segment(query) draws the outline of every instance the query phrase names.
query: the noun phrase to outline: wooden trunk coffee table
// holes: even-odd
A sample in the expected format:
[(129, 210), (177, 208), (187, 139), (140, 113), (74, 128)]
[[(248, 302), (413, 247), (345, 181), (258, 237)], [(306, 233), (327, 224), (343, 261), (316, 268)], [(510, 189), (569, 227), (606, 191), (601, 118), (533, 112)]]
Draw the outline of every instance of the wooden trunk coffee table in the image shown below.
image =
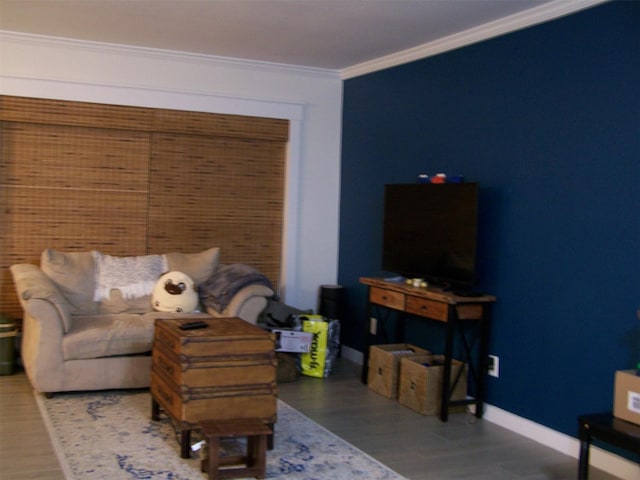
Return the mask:
[[(153, 360), (151, 374), (152, 419), (157, 420), (162, 409), (172, 420), (181, 433), (181, 458), (190, 458), (190, 434), (192, 429), (198, 429), (200, 421), (209, 420), (260, 419), (272, 427), (276, 420), (277, 408), (276, 363), (274, 338), (270, 333), (239, 318), (205, 318), (206, 328), (187, 330), (181, 330), (179, 326), (194, 319), (157, 319), (155, 326), (155, 334), (152, 354)], [(273, 447), (273, 436), (269, 443)]]

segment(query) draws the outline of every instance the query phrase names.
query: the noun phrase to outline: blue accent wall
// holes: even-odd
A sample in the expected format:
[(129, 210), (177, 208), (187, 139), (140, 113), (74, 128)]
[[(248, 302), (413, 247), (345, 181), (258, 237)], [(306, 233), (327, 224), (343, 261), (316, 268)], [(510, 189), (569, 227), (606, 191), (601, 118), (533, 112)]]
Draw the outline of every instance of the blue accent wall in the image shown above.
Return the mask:
[[(358, 284), (359, 276), (381, 276), (382, 192), (386, 183), (413, 183), (418, 173), (463, 174), (467, 180), (481, 183), (480, 289), (498, 296), (494, 309), (490, 351), (500, 357), (500, 378), (488, 378), (488, 403), (572, 436), (576, 434), (576, 415), (612, 409), (614, 371), (633, 368), (640, 359), (640, 320), (635, 312), (640, 308), (640, 2), (615, 1), (533, 27), (433, 57), (344, 81), (344, 96), (339, 281), (348, 291), (348, 321), (343, 322), (343, 343), (361, 351), (366, 323), (366, 288)], [(436, 350), (432, 337), (419, 323), (410, 325), (408, 340)]]

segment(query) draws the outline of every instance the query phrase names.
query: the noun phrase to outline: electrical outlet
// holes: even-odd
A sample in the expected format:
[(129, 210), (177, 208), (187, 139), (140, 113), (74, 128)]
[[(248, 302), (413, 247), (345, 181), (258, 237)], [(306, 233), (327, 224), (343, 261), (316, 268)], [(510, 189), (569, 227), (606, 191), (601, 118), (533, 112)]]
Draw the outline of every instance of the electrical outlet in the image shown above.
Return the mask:
[(369, 331), (371, 335), (376, 335), (377, 333), (377, 318), (373, 317), (370, 317), (370, 326)]
[(498, 378), (499, 376), (499, 357), (496, 355), (489, 355), (488, 368), (488, 374), (491, 376)]

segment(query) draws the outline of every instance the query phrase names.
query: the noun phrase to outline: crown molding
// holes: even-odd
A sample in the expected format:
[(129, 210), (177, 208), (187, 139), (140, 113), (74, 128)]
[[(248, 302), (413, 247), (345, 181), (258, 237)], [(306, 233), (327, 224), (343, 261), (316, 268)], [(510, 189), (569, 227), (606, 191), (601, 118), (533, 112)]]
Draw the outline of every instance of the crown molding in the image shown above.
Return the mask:
[(419, 60), (559, 18), (612, 0), (554, 0), (528, 10), (414, 47), (338, 70), (247, 60), (243, 59), (150, 48), (80, 40), (0, 30), (0, 41), (10, 40), (25, 43), (56, 45), (68, 48), (76, 48), (162, 59), (246, 69), (338, 79), (344, 80)]
[(147, 58), (213, 66), (277, 73), (304, 75), (313, 77), (332, 78), (340, 80), (340, 71), (336, 70), (311, 67), (245, 59), (152, 48), (90, 41), (19, 32), (0, 30), (0, 42), (12, 41), (24, 44), (51, 46), (56, 46), (69, 49), (79, 49), (93, 51), (97, 53), (109, 53)]
[(429, 57), (509, 33), (552, 20), (610, 1), (611, 0), (555, 0), (528, 10), (494, 21), (430, 42), (385, 56), (341, 69), (341, 78), (344, 80)]

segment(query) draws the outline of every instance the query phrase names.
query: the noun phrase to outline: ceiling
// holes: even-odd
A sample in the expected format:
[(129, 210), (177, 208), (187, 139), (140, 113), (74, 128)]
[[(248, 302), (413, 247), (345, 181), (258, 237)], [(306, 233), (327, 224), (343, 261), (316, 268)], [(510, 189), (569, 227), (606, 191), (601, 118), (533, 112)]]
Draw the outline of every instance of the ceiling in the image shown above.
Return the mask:
[(0, 30), (75, 39), (94, 42), (151, 48), (333, 70), (342, 70), (479, 28), (561, 5), (564, 10), (567, 4), (594, 4), (595, 0), (0, 0)]

